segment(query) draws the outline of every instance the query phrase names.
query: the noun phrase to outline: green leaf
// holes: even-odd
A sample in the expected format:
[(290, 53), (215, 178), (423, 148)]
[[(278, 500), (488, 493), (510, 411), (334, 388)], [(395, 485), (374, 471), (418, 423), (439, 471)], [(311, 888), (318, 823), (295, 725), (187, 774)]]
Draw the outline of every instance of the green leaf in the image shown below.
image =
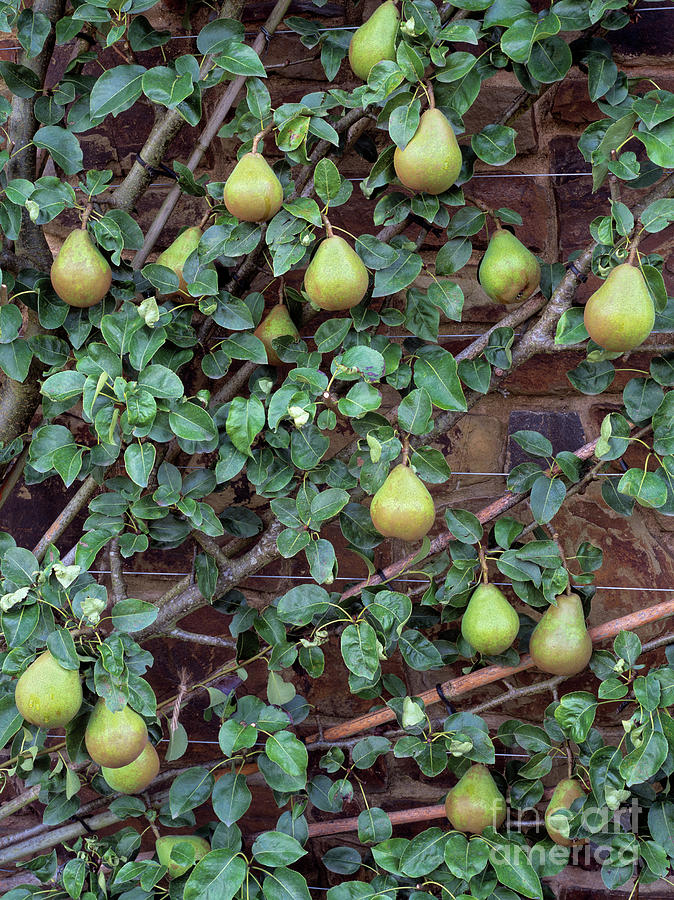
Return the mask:
[(347, 668), (356, 675), (372, 681), (379, 671), (378, 643), (375, 631), (369, 623), (365, 622), (349, 624), (342, 633), (341, 640), (341, 653)]
[(5, 747), (9, 741), (19, 730), (22, 726), (24, 721), (22, 716), (18, 711), (15, 704), (13, 694), (5, 694), (0, 699), (0, 748)]
[(262, 403), (257, 397), (253, 396), (247, 399), (242, 397), (235, 397), (231, 403), (226, 422), (226, 431), (234, 446), (241, 452), (251, 456), (251, 445), (264, 426), (265, 422), (265, 411)]
[(183, 896), (184, 900), (209, 900), (216, 897), (220, 900), (231, 900), (244, 882), (247, 870), (247, 862), (231, 849), (223, 848), (211, 851), (197, 863), (184, 886)]
[(114, 628), (123, 632), (132, 632), (139, 631), (153, 624), (157, 617), (158, 613), (157, 607), (151, 603), (137, 599), (128, 598), (118, 601), (112, 608), (111, 617)]
[(539, 524), (544, 524), (550, 521), (556, 514), (560, 508), (566, 496), (566, 488), (561, 478), (550, 478), (541, 474), (535, 481), (532, 487), (529, 502), (534, 517)]
[(411, 391), (399, 404), (397, 413), (399, 427), (411, 434), (420, 435), (424, 434), (430, 429), (432, 413), (432, 404), (428, 393), (422, 387)]
[(516, 133), (514, 129), (501, 125), (492, 124), (486, 126), (480, 133), (472, 136), (471, 141), (471, 146), (476, 155), (483, 161), (494, 166), (501, 166), (513, 159), (516, 155), (515, 142)]
[(49, 18), (42, 12), (35, 12), (31, 9), (23, 9), (16, 21), (17, 36), (26, 53), (28, 58), (34, 58), (40, 53), (51, 30), (51, 24)]
[(433, 405), (442, 410), (456, 410), (465, 411), (467, 407), (465, 399), (458, 376), (456, 362), (452, 354), (439, 348), (424, 348), (424, 351), (417, 360), (414, 367), (414, 379), (417, 386), (424, 389), (430, 397)]
[(213, 420), (207, 411), (194, 403), (186, 401), (169, 413), (169, 424), (176, 436), (185, 440), (198, 442), (205, 441), (210, 441), (217, 437), (217, 429)]
[(582, 743), (587, 737), (594, 721), (597, 709), (597, 700), (591, 693), (578, 691), (564, 695), (554, 712), (554, 717), (569, 737), (577, 743)]
[(214, 60), (215, 64), (229, 73), (235, 75), (254, 76), (265, 78), (267, 74), (264, 66), (259, 57), (253, 48), (238, 41), (227, 41), (221, 48), (219, 48)]
[(490, 854), (489, 860), (500, 883), (524, 896), (533, 900), (541, 900), (543, 895), (540, 881), (529, 860), (525, 847), (508, 840), (499, 834), (489, 837)]
[(465, 509), (446, 509), (445, 516), (448, 529), (451, 531), (454, 538), (465, 543), (474, 543), (482, 539), (483, 532), (483, 528), (477, 517)]
[(235, 772), (227, 772), (219, 777), (213, 789), (212, 802), (214, 811), (221, 822), (228, 826), (232, 825), (242, 817), (249, 808), (252, 798), (251, 793), (247, 786), (245, 777)]
[(342, 182), (342, 178), (335, 164), (331, 160), (323, 158), (316, 165), (314, 172), (314, 185), (316, 192), (319, 197), (325, 204), (329, 204), (332, 199), (336, 198), (340, 191)]
[(171, 785), (169, 793), (169, 805), (172, 818), (177, 818), (185, 812), (203, 804), (210, 796), (214, 781), (213, 776), (204, 767), (193, 767), (177, 775)]
[(126, 471), (133, 482), (141, 487), (147, 487), (154, 463), (156, 455), (156, 449), (153, 443), (135, 443), (128, 446), (124, 453), (124, 462)]
[(384, 841), (391, 837), (392, 833), (392, 825), (389, 816), (383, 809), (372, 807), (361, 812), (358, 817), (358, 834), (359, 840), (363, 843), (372, 843)]
[(621, 477), (617, 487), (618, 492), (634, 498), (639, 505), (649, 508), (657, 508), (663, 506), (667, 501), (667, 486), (655, 473), (637, 468), (631, 468)]
[(5, 61), (0, 61), (0, 75), (13, 95), (26, 99), (31, 97), (42, 88), (38, 75), (30, 69), (25, 66)]
[(122, 65), (107, 70), (101, 75), (92, 88), (90, 98), (90, 114), (92, 118), (102, 119), (110, 113), (115, 117), (132, 106), (138, 99), (142, 92), (142, 79), (146, 69), (139, 65)]
[(50, 633), (47, 639), (47, 647), (51, 654), (62, 667), (66, 669), (75, 671), (79, 670), (80, 664), (77, 655), (77, 651), (71, 633), (65, 628), (59, 627)]
[(415, 836), (406, 847), (400, 859), (400, 870), (410, 878), (416, 878), (428, 874), (440, 865), (444, 858), (444, 847), (447, 837), (446, 832), (439, 828), (435, 827), (426, 830)]
[(253, 843), (251, 850), (252, 854), (260, 865), (271, 867), (285, 866), (290, 865), (307, 854), (300, 844), (294, 837), (279, 831), (268, 831), (261, 834)]
[(80, 171), (83, 167), (83, 153), (78, 140), (70, 131), (55, 125), (49, 125), (41, 128), (36, 132), (33, 141), (37, 147), (47, 149), (55, 163), (68, 175), (72, 175)]
[(266, 875), (263, 883), (262, 890), (265, 900), (311, 900), (311, 896), (305, 879), (300, 873), (285, 867), (280, 867)]
[(656, 774), (664, 762), (669, 752), (669, 745), (667, 739), (663, 733), (655, 730), (652, 726), (647, 726), (641, 737), (641, 742), (638, 747), (630, 752), (621, 762), (619, 767), (620, 773), (624, 778), (628, 787), (635, 784), (641, 784)]
[(29, 370), (33, 355), (29, 345), (28, 341), (22, 338), (19, 338), (7, 344), (0, 344), (0, 367), (10, 379), (23, 383), (28, 375)]
[(670, 120), (657, 126), (650, 131), (635, 131), (633, 135), (644, 144), (649, 159), (655, 164), (664, 168), (674, 168), (674, 121)]
[(308, 625), (315, 616), (323, 614), (328, 608), (330, 600), (328, 592), (317, 585), (305, 584), (291, 589), (279, 599), (277, 608), (279, 618), (284, 622), (299, 626)]
[(538, 432), (527, 430), (521, 430), (512, 434), (511, 437), (527, 454), (538, 457), (549, 458), (553, 455), (553, 450), (551, 442)]
[(307, 748), (294, 735), (287, 731), (281, 731), (268, 737), (265, 744), (265, 754), (290, 776), (299, 777), (305, 777), (308, 761)]

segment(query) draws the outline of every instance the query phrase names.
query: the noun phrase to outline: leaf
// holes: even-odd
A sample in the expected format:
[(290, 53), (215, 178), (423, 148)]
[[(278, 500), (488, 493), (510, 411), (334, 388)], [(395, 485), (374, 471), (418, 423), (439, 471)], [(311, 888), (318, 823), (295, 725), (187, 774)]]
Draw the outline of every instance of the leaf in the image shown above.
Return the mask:
[(29, 370), (33, 355), (29, 345), (28, 341), (22, 338), (19, 338), (7, 344), (0, 344), (0, 367), (10, 379), (23, 383), (28, 375)]
[(241, 452), (251, 457), (251, 445), (264, 426), (265, 422), (265, 411), (262, 402), (255, 396), (245, 398), (240, 396), (234, 398), (231, 402), (226, 422), (226, 431), (234, 446)]
[(476, 155), (483, 161), (494, 166), (504, 165), (516, 156), (515, 141), (516, 134), (515, 130), (507, 126), (492, 124), (486, 126), (480, 133), (472, 136), (471, 141), (471, 146)]
[(535, 519), (540, 524), (544, 524), (550, 521), (556, 514), (560, 508), (566, 496), (566, 488), (561, 478), (550, 478), (542, 474), (534, 480), (529, 500), (531, 509)]
[(127, 632), (139, 631), (153, 624), (158, 614), (158, 609), (154, 604), (137, 599), (127, 598), (117, 602), (112, 608), (111, 616), (113, 625), (118, 631)]
[(289, 866), (308, 853), (294, 837), (279, 831), (268, 831), (261, 834), (253, 843), (251, 851), (259, 864), (268, 867)]
[(620, 773), (624, 778), (627, 786), (638, 784), (646, 781), (657, 773), (669, 753), (669, 744), (664, 734), (648, 726), (642, 735), (640, 745), (630, 752), (621, 762), (619, 767)]
[(465, 411), (467, 407), (465, 399), (458, 376), (456, 362), (452, 354), (439, 348), (435, 349), (424, 348), (424, 351), (417, 360), (414, 367), (414, 379), (417, 386), (424, 389), (430, 397), (433, 405), (442, 410), (456, 410)]
[(317, 194), (322, 201), (327, 204), (338, 195), (341, 188), (342, 178), (335, 164), (331, 160), (323, 158), (316, 165), (314, 172), (314, 186)]
[(32, 97), (41, 87), (40, 79), (37, 74), (25, 66), (5, 61), (0, 61), (0, 75), (13, 95), (26, 99)]
[(341, 635), (341, 651), (346, 667), (355, 675), (372, 681), (379, 671), (378, 643), (375, 631), (368, 622), (360, 622), (347, 625)]
[(261, 889), (266, 900), (311, 900), (311, 896), (305, 879), (300, 873), (285, 867), (280, 867), (266, 875)]
[(142, 79), (146, 69), (139, 65), (121, 65), (108, 70), (103, 73), (93, 86), (90, 97), (90, 114), (93, 119), (101, 119), (110, 114), (115, 117), (133, 105), (142, 94)]
[(37, 147), (47, 149), (55, 163), (68, 175), (72, 175), (82, 170), (83, 166), (83, 153), (78, 140), (70, 131), (55, 125), (49, 125), (41, 128), (36, 132), (33, 141)]
[(184, 886), (183, 896), (184, 900), (210, 900), (216, 898), (220, 900), (231, 900), (244, 882), (247, 870), (247, 862), (233, 851), (226, 848), (212, 850), (197, 863)]
[(214, 782), (213, 776), (204, 767), (192, 767), (178, 775), (171, 784), (169, 795), (169, 806), (172, 818), (174, 819), (202, 804), (210, 797)]
[(264, 66), (259, 57), (253, 48), (238, 41), (233, 40), (227, 42), (219, 48), (214, 60), (215, 64), (231, 74), (265, 78), (267, 74)]
[(191, 402), (186, 401), (169, 413), (169, 424), (176, 436), (185, 440), (198, 442), (211, 440), (217, 436), (217, 429), (209, 413), (202, 407)]
[(141, 487), (147, 487), (151, 473), (153, 468), (156, 455), (156, 449), (153, 443), (133, 443), (127, 447), (124, 453), (124, 462), (126, 471), (133, 482)]
[(541, 900), (543, 895), (540, 881), (529, 860), (525, 849), (520, 845), (505, 839), (500, 834), (496, 834), (488, 840), (490, 851), (489, 860), (499, 881), (506, 886), (533, 900)]
[(251, 793), (247, 786), (245, 777), (237, 772), (227, 772), (219, 777), (213, 789), (212, 800), (213, 808), (217, 816), (225, 825), (230, 826), (240, 819), (249, 808), (252, 798)]
[(305, 777), (308, 761), (307, 748), (294, 735), (287, 731), (281, 731), (268, 737), (265, 746), (265, 752), (267, 756), (289, 775), (295, 777)]

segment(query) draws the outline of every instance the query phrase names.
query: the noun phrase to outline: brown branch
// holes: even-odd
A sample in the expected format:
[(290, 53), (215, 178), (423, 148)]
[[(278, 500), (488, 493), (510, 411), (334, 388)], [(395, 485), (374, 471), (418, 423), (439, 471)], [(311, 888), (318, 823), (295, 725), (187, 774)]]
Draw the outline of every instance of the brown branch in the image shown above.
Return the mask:
[(126, 598), (127, 594), (123, 574), (119, 546), (119, 539), (116, 535), (110, 542), (108, 548), (108, 554), (110, 571), (112, 603), (114, 604)]
[(61, 536), (77, 515), (87, 504), (99, 487), (92, 476), (88, 476), (74, 496), (70, 500), (56, 519), (48, 529), (33, 550), (33, 553), (39, 561), (43, 558), (49, 544), (53, 543)]

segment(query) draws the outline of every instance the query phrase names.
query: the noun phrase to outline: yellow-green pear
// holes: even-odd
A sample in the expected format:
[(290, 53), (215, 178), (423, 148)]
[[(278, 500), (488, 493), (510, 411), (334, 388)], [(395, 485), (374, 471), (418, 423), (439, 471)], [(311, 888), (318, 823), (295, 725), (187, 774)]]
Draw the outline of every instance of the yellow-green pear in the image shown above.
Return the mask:
[(104, 700), (100, 699), (96, 704), (89, 718), (85, 731), (85, 743), (88, 752), (93, 761), (104, 767), (111, 768), (121, 768), (136, 760), (145, 747), (148, 741), (147, 727), (143, 719), (127, 704), (121, 711), (111, 712)]
[(404, 464), (398, 464), (389, 474), (372, 499), (370, 510), (371, 519), (375, 527), (382, 535), (411, 542), (423, 538), (431, 528), (435, 519), (435, 509), (432, 496), (413, 470)]
[(585, 843), (586, 839), (573, 840), (566, 837), (555, 826), (552, 819), (553, 814), (561, 809), (569, 810), (576, 799), (586, 796), (586, 792), (579, 780), (574, 778), (569, 778), (561, 781), (555, 788), (545, 812), (545, 826), (549, 836), (555, 843), (567, 847)]
[(245, 154), (238, 162), (227, 180), (224, 191), (224, 202), (229, 212), (240, 220), (250, 222), (261, 222), (270, 220), (281, 208), (283, 201), (283, 188), (275, 173), (260, 153), (251, 151)]
[(110, 266), (93, 242), (87, 229), (76, 229), (67, 236), (52, 265), (50, 275), (53, 288), (61, 299), (70, 306), (81, 308), (91, 307), (100, 302), (107, 293), (111, 285), (112, 275)]
[(156, 259), (156, 263), (171, 269), (179, 279), (179, 290), (186, 291), (187, 286), (183, 276), (183, 268), (187, 259), (198, 246), (202, 233), (200, 226), (191, 226), (184, 230)]
[(145, 790), (158, 774), (160, 769), (160, 761), (155, 748), (149, 740), (136, 759), (124, 766), (113, 768), (102, 766), (101, 773), (107, 783), (113, 790), (128, 794), (136, 794)]
[(550, 605), (532, 632), (529, 645), (529, 651), (535, 665), (541, 670), (550, 674), (571, 676), (580, 672), (586, 667), (592, 654), (592, 642), (587, 630), (580, 598), (576, 593), (566, 593), (556, 598), (556, 606)]
[[(186, 844), (194, 849), (194, 859), (195, 863), (204, 857), (211, 849), (209, 842), (203, 838), (195, 835), (171, 835), (158, 838), (155, 845), (158, 858), (161, 864), (168, 867), (168, 874), (170, 878), (177, 878), (187, 872), (190, 867), (171, 860), (171, 853), (174, 847), (180, 844)], [(186, 852), (189, 848), (184, 848)]]
[(393, 0), (388, 0), (377, 8), (371, 16), (354, 33), (350, 43), (348, 52), (350, 65), (354, 74), (363, 81), (367, 81), (370, 71), (375, 64), (384, 60), (396, 61), (396, 40), (399, 24), (399, 13)]
[(396, 146), (394, 154), (394, 167), (397, 175), (402, 184), (412, 190), (436, 195), (448, 190), (455, 182), (462, 166), (462, 155), (451, 124), (441, 111), (432, 107), (422, 114), (418, 128), (415, 134), (403, 150)]
[(619, 352), (630, 350), (640, 345), (650, 334), (653, 328), (655, 316), (654, 305), (641, 270), (627, 262), (614, 267), (601, 287), (589, 299), (584, 310), (584, 324), (592, 340), (608, 351)]
[(487, 295), (495, 302), (506, 304), (521, 302), (533, 294), (539, 288), (541, 272), (538, 259), (509, 231), (498, 226), (489, 242), (478, 271), (478, 280)]
[(344, 310), (356, 306), (363, 298), (367, 292), (369, 277), (365, 266), (355, 250), (340, 236), (331, 235), (325, 238), (318, 247), (305, 273), (304, 280), (304, 290), (311, 301), (318, 307), (325, 310)]
[(486, 827), (492, 826), (497, 830), (503, 823), (506, 816), (506, 803), (487, 767), (481, 764), (474, 764), (448, 793), (445, 802), (446, 815), (453, 828), (459, 831), (480, 835)]
[(296, 341), (299, 337), (299, 333), (292, 319), (286, 306), (281, 302), (275, 306), (256, 328), (254, 333), (264, 344), (269, 364), (277, 366), (283, 364), (273, 346), (272, 341), (283, 336), (290, 336)]
[(503, 593), (494, 585), (482, 582), (475, 590), (471, 596), (461, 622), (461, 632), (466, 641), (478, 652), (488, 655), (499, 655), (511, 646), (519, 631), (519, 617)]
[(59, 664), (49, 651), (45, 651), (24, 671), (18, 680), (15, 690), (15, 702), (18, 710), (25, 720), (42, 728), (63, 727), (73, 719), (82, 705), (83, 695), (79, 671), (66, 669)]

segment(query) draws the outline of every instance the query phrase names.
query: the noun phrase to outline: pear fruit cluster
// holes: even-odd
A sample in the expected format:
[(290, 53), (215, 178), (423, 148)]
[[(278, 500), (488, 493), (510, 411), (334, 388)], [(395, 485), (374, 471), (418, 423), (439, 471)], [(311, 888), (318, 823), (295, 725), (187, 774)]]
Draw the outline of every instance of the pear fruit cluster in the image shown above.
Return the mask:
[(349, 45), (348, 54), (350, 66), (354, 74), (363, 81), (367, 81), (370, 72), (374, 65), (385, 60), (396, 61), (396, 40), (399, 28), (399, 13), (393, 0), (385, 0), (374, 12), (354, 33)]
[(416, 192), (423, 192), (435, 195), (443, 193), (455, 183), (461, 169), (462, 155), (453, 129), (449, 121), (439, 109), (431, 108), (423, 112), (416, 132), (403, 150), (396, 146), (394, 154), (394, 168), (399, 179), (404, 186)]
[(498, 227), (489, 242), (487, 249), (481, 261), (478, 272), (478, 280), (484, 291), (493, 301), (507, 305), (525, 300), (539, 288), (541, 272), (538, 260), (519, 239), (508, 230)]
[(529, 645), (529, 652), (535, 665), (544, 672), (556, 675), (572, 676), (582, 671), (587, 665), (592, 654), (592, 642), (586, 626), (581, 600), (577, 594), (569, 592), (556, 597), (556, 605), (549, 606), (532, 632)]
[(204, 838), (194, 835), (169, 835), (160, 837), (156, 840), (155, 847), (158, 859), (162, 865), (167, 866), (169, 878), (178, 878), (187, 872), (189, 867), (171, 859), (171, 853), (176, 845), (185, 844), (193, 848), (195, 863), (204, 857), (211, 849), (209, 842)]
[(380, 534), (409, 542), (416, 541), (424, 537), (432, 527), (435, 519), (435, 509), (432, 496), (419, 478), (410, 467), (402, 463), (393, 468), (382, 485), (373, 496), (370, 509), (372, 523)]
[(101, 772), (106, 782), (113, 790), (128, 794), (136, 794), (145, 790), (159, 773), (160, 763), (156, 748), (148, 741), (136, 759), (125, 765), (117, 767), (101, 766)]
[(51, 267), (50, 275), (52, 286), (59, 297), (70, 306), (80, 308), (87, 308), (98, 304), (106, 295), (111, 285), (112, 275), (110, 265), (94, 244), (86, 228), (81, 228), (73, 231), (67, 236)]
[(266, 351), (268, 363), (275, 366), (283, 365), (273, 345), (273, 340), (285, 336), (290, 337), (295, 341), (299, 339), (299, 333), (284, 303), (280, 301), (267, 315), (256, 328), (254, 333), (263, 343)]
[(584, 323), (590, 338), (607, 351), (622, 352), (636, 348), (649, 336), (654, 326), (655, 308), (641, 269), (627, 262), (612, 268), (603, 285), (589, 298), (584, 311)]
[(489, 826), (498, 829), (505, 820), (507, 808), (505, 799), (499, 790), (488, 768), (482, 764), (473, 764), (447, 794), (445, 802), (445, 809), (447, 817), (454, 829), (465, 833), (480, 834)]
[(224, 202), (229, 212), (241, 221), (252, 222), (265, 222), (271, 219), (281, 208), (283, 201), (283, 188), (278, 178), (263, 156), (254, 149), (241, 157), (227, 180), (224, 191)]
[(184, 292), (188, 289), (183, 275), (183, 268), (188, 258), (197, 248), (203, 232), (199, 226), (192, 226), (185, 229), (156, 259), (156, 263), (172, 270), (179, 279), (179, 290)]
[(349, 309), (361, 302), (368, 289), (369, 278), (367, 269), (355, 250), (340, 236), (333, 235), (330, 228), (327, 237), (321, 241), (305, 273), (304, 280), (304, 291), (314, 305), (324, 310), (332, 311)]
[(517, 636), (519, 629), (519, 617), (503, 593), (495, 585), (484, 583), (478, 586), (471, 596), (461, 622), (461, 632), (464, 638), (474, 649), (483, 654), (491, 656), (500, 654), (510, 647)]

